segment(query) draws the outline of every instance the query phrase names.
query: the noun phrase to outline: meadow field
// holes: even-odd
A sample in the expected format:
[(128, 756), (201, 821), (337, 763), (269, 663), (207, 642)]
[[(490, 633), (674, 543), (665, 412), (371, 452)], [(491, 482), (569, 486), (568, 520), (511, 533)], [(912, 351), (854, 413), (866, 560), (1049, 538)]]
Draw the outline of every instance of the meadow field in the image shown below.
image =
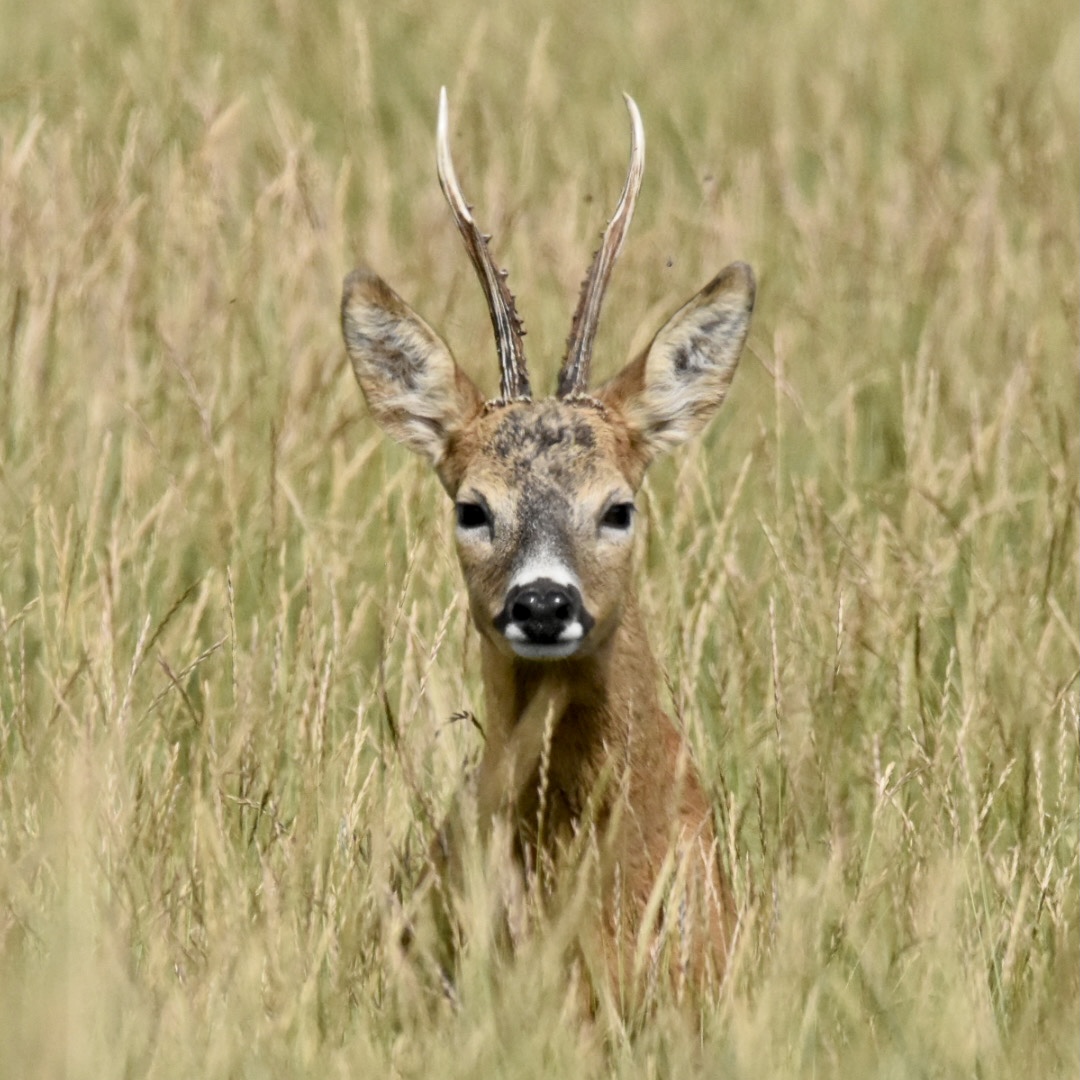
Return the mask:
[[(1075, 1077), (1080, 1069), (1080, 608), (1077, 553), (1080, 462), (1080, 21), (1074, 4), (733, 0), (391, 4), (240, 0), (211, 4), (0, 0), (0, 1078), (497, 1077)], [(342, 276), (363, 258), (444, 333), (465, 368), (492, 394), (498, 379), (486, 309), (434, 176), (435, 105), (441, 84), (449, 88), (457, 171), (519, 299), (534, 386), (552, 387), (581, 277), (622, 184), (629, 142), (622, 90), (640, 104), (647, 136), (645, 188), (601, 321), (596, 374), (611, 374), (671, 310), (734, 258), (752, 263), (760, 280), (755, 321), (729, 400), (705, 438), (654, 467), (643, 490), (637, 572), (671, 712), (687, 732), (712, 796), (741, 921), (724, 992), (693, 1011), (663, 1001), (637, 1022), (579, 1015), (564, 948), (540, 927), (512, 952), (498, 944), (497, 870), (477, 846), (459, 912), (467, 939), (447, 988), (398, 942), (424, 850), (482, 742), (478, 656), (452, 552), (451, 505), (426, 469), (374, 428), (345, 359), (337, 316)]]

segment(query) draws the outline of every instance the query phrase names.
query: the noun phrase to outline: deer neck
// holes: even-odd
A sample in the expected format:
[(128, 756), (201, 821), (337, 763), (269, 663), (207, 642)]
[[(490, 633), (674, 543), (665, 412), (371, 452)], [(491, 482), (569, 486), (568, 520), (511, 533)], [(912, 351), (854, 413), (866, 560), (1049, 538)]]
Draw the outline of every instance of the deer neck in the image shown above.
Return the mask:
[(588, 784), (589, 765), (620, 758), (628, 765), (636, 731), (639, 736), (660, 710), (657, 687), (658, 671), (647, 640), (641, 613), (635, 598), (630, 597), (617, 628), (598, 650), (586, 658), (540, 663), (509, 657), (482, 637), (482, 662), (486, 704), (486, 743), (480, 774), (479, 806), (486, 811), (514, 802), (536, 771), (546, 745), (552, 751), (553, 761), (567, 760), (582, 773), (581, 783)]

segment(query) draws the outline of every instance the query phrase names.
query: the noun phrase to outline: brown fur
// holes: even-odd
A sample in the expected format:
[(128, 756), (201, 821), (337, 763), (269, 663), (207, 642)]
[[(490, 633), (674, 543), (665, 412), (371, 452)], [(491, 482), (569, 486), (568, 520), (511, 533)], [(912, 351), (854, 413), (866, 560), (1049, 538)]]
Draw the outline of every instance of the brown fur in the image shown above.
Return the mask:
[[(522, 865), (558, 868), (561, 854), (586, 816), (598, 826), (604, 858), (601, 867), (604, 918), (601, 945), (614, 985), (628, 1001), (637, 998), (649, 971), (647, 950), (644, 964), (637, 959), (640, 934), (655, 935), (664, 912), (659, 908), (646, 928), (646, 914), (663, 872), (674, 879), (679, 859), (685, 861), (679, 895), (688, 897), (684, 925), (669, 943), (669, 978), (676, 988), (686, 981), (699, 989), (720, 985), (734, 926), (734, 908), (717, 856), (711, 809), (683, 738), (662, 710), (657, 697), (657, 670), (646, 641), (638, 603), (630, 596), (616, 630), (594, 656), (555, 662), (551, 673), (528, 670), (538, 665), (507, 658), (487, 641), (482, 648), (489, 741), (476, 779), (482, 811), (509, 810), (516, 828)], [(542, 708), (527, 711), (530, 701), (544, 702), (545, 698), (561, 705), (562, 713), (552, 730), (541, 820), (540, 728), (548, 717)], [(508, 754), (527, 741), (530, 749), (516, 760), (513, 776), (503, 768)], [(523, 715), (534, 725), (532, 733), (522, 728)], [(545, 850), (535, 849), (541, 835)]]

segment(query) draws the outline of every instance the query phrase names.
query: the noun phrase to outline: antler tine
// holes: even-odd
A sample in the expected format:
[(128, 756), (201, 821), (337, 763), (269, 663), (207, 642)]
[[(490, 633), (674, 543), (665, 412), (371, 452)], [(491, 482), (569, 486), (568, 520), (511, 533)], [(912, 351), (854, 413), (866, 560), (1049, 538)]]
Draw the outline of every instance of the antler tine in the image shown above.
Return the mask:
[(567, 351), (559, 376), (557, 394), (560, 398), (584, 393), (587, 388), (590, 360), (602, 303), (614, 264), (622, 247), (631, 220), (642, 181), (644, 166), (644, 132), (640, 113), (633, 99), (624, 93), (624, 98), (631, 118), (631, 151), (628, 172), (619, 203), (603, 234), (602, 241), (582, 285), (567, 344)]
[(462, 193), (455, 172), (450, 149), (448, 97), (445, 86), (440, 92), (437, 134), (437, 168), (441, 187), (450, 207), (453, 217), (484, 290), (495, 335), (501, 370), (501, 398), (506, 401), (532, 397), (525, 361), (523, 343), (524, 330), (515, 308), (514, 299), (506, 284), (506, 274), (495, 266), (485, 237), (478, 228)]

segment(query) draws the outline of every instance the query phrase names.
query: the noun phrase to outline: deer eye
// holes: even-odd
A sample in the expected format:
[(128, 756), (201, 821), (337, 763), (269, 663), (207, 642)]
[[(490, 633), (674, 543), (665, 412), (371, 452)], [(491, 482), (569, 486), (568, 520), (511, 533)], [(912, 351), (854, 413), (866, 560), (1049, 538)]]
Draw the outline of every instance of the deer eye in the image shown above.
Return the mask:
[(456, 515), (458, 527), (468, 530), (486, 527), (490, 529), (492, 522), (490, 514), (486, 507), (479, 502), (456, 502)]
[(604, 513), (601, 519), (601, 525), (604, 527), (619, 530), (629, 529), (633, 519), (634, 505), (630, 501), (612, 504)]

